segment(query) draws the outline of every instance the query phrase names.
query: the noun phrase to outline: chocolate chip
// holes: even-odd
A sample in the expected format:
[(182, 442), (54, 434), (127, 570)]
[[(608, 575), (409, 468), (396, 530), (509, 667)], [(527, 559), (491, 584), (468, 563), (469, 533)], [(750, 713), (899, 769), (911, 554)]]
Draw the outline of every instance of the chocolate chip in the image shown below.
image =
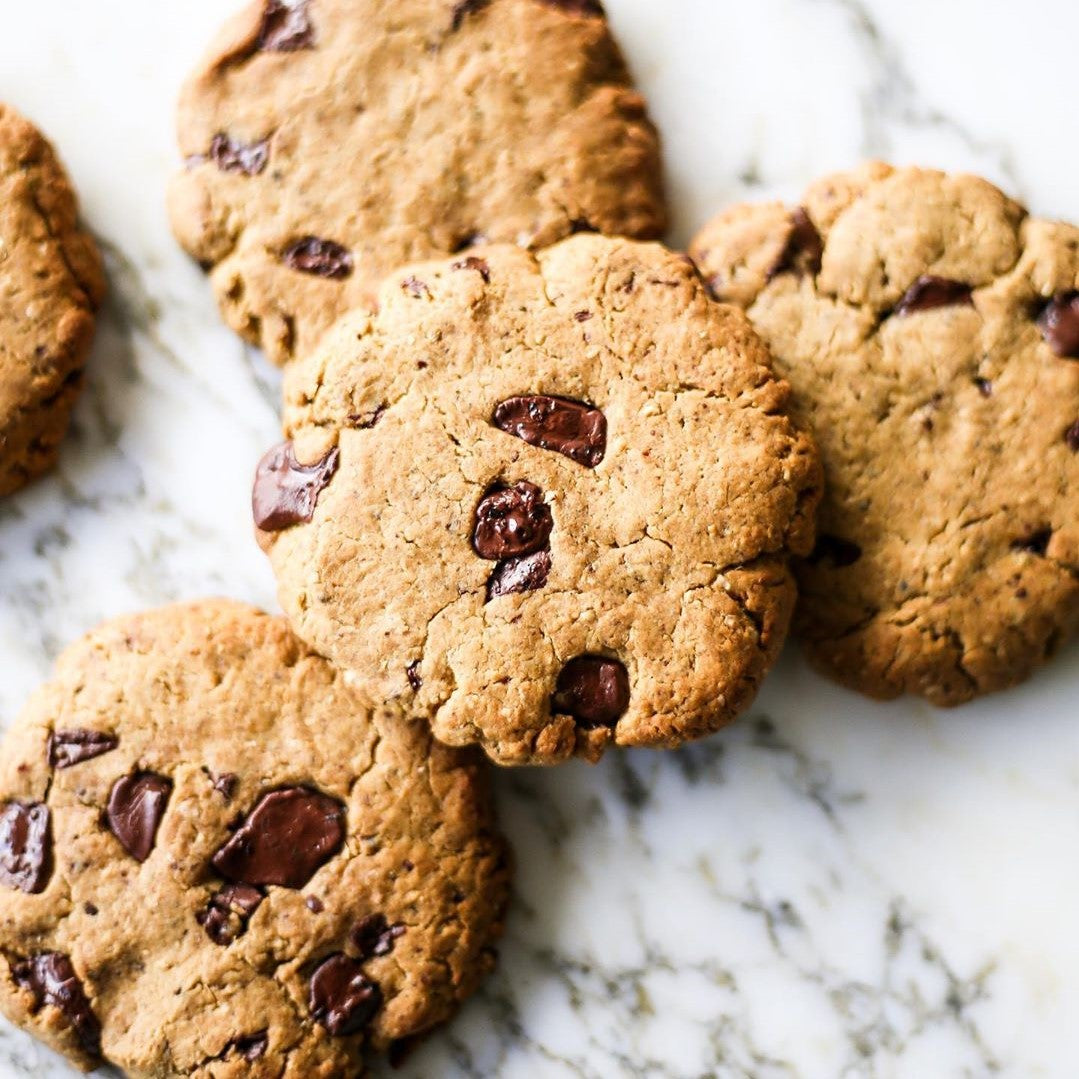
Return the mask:
[(364, 976), (360, 962), (338, 952), (326, 959), (315, 971), (310, 981), (309, 1004), (311, 1016), (333, 1036), (343, 1036), (357, 1032), (369, 1023), (382, 1003), (382, 994), (378, 985)]
[(989, 380), (979, 377), (974, 379), (974, 383), (981, 395), (987, 398), (992, 396), (993, 392), (993, 383)]
[(0, 885), (37, 895), (45, 889), (51, 872), (50, 810), (43, 803), (26, 803), (10, 802), (0, 810)]
[(547, 546), (553, 526), (553, 521), (550, 509), (543, 500), (542, 490), (530, 482), (522, 481), (510, 486), (496, 486), (488, 491), (478, 505), (475, 513), (474, 548), (481, 558), (496, 561), (532, 553)]
[(474, 256), (470, 256), (451, 264), (452, 270), (472, 270), (478, 273), (486, 284), (491, 280), (489, 264), (483, 259)]
[(248, 921), (265, 897), (259, 889), (243, 884), (231, 884), (225, 886), (211, 897), (206, 908), (196, 914), (196, 920), (214, 943), (223, 946), (229, 945), (246, 931)]
[(539, 0), (547, 6), (557, 8), (566, 12), (583, 16), (605, 17), (605, 12), (599, 0)]
[(400, 923), (390, 926), (382, 913), (375, 913), (364, 918), (356, 924), (350, 934), (350, 941), (362, 958), (380, 957), (392, 953), (396, 940), (406, 932), (406, 926)]
[(619, 661), (596, 655), (581, 655), (566, 663), (558, 677), (552, 701), (552, 711), (574, 717), (583, 728), (612, 727), (626, 711), (630, 697), (629, 679), (625, 666)]
[(420, 661), (415, 661), (406, 667), (406, 676), (412, 689), (417, 692), (421, 689), (423, 683), (419, 672), (421, 664)]
[(401, 288), (414, 298), (430, 297), (431, 293), (427, 284), (413, 276), (410, 276), (401, 282)]
[(118, 779), (112, 787), (107, 808), (107, 818), (110, 829), (128, 853), (139, 862), (145, 862), (154, 847), (157, 829), (165, 812), (172, 788), (172, 782), (161, 775), (145, 772), (132, 774)]
[(230, 880), (251, 885), (274, 885), (298, 889), (303, 887), (320, 867), (341, 849), (345, 835), (344, 808), (337, 800), (303, 787), (293, 787), (270, 792), (260, 799), (237, 832), (214, 855), (211, 863), (220, 874)]
[(84, 909), (87, 914), (92, 917), (98, 915), (100, 909), (94, 904), (87, 901), (84, 905)]
[(941, 307), (961, 305), (973, 307), (972, 290), (971, 286), (958, 281), (931, 275), (923, 275), (914, 282), (901, 299), (894, 310), (896, 316), (901, 317)]
[(15, 966), (13, 972), (15, 983), (33, 994), (35, 1011), (47, 1005), (58, 1010), (74, 1030), (83, 1048), (94, 1057), (100, 1055), (100, 1025), (91, 1008), (81, 983), (68, 956), (53, 952), (40, 954)]
[(285, 442), (273, 448), (263, 457), (258, 466), (252, 493), (252, 508), (255, 524), (262, 531), (280, 531), (297, 524), (309, 522), (312, 518), (320, 496), (335, 475), (339, 464), (339, 450), (335, 447), (321, 460), (309, 465), (300, 464), (296, 457), (293, 443)]
[(565, 398), (542, 395), (510, 397), (496, 406), (491, 422), (501, 430), (539, 448), (559, 453), (588, 468), (595, 468), (604, 458), (607, 440), (607, 421), (602, 411), (582, 402)]
[(290, 268), (299, 272), (334, 279), (344, 279), (351, 275), (353, 268), (353, 257), (347, 248), (337, 242), (312, 236), (306, 236), (291, 243), (282, 253), (282, 259)]
[(785, 273), (792, 272), (800, 276), (815, 276), (821, 269), (824, 247), (820, 234), (804, 208), (799, 207), (792, 211), (790, 218), (790, 229), (783, 249), (768, 273), (768, 279), (771, 280)]
[(325, 910), (324, 905), (318, 897), (314, 896), (307, 896), (304, 902), (308, 909), (313, 913), (321, 913)]
[(265, 139), (250, 143), (244, 143), (233, 139), (225, 133), (218, 133), (211, 141), (208, 158), (212, 162), (223, 172), (255, 176), (263, 172), (269, 160), (269, 141)]
[(453, 9), (451, 25), (453, 31), (459, 30), (465, 18), (486, 8), (490, 5), (491, 0), (460, 0)]
[(1065, 442), (1072, 452), (1079, 452), (1079, 420), (1076, 420), (1067, 430), (1064, 435)]
[(1045, 339), (1056, 355), (1064, 358), (1079, 359), (1079, 291), (1057, 293), (1044, 309), (1038, 319), (1038, 325)]
[(268, 1031), (264, 1030), (255, 1034), (239, 1037), (232, 1040), (227, 1044), (219, 1059), (223, 1059), (233, 1053), (248, 1062), (253, 1062), (261, 1058), (265, 1053), (268, 1047)]
[(48, 756), (50, 764), (55, 768), (64, 769), (107, 753), (117, 748), (119, 741), (117, 737), (108, 733), (83, 729), (55, 730), (50, 736), (48, 746)]
[(815, 548), (807, 560), (810, 564), (815, 565), (827, 562), (836, 568), (844, 568), (854, 564), (862, 557), (862, 550), (857, 544), (833, 535), (823, 534), (818, 537)]
[(313, 47), (315, 40), (314, 28), (308, 13), (309, 0), (267, 0), (257, 41), (258, 48), (262, 51), (273, 52), (291, 52)]
[(215, 790), (219, 792), (223, 797), (226, 803), (231, 802), (238, 784), (238, 777), (232, 773), (223, 773), (212, 778), (212, 784)]
[(507, 559), (499, 562), (489, 578), (487, 584), (486, 598), (487, 602), (504, 595), (540, 590), (547, 584), (552, 563), (551, 553), (548, 547), (534, 553), (517, 558)]
[(594, 317), (592, 312), (588, 310), (580, 310), (574, 313), (574, 320), (581, 323), (591, 320)]
[(1026, 551), (1039, 556), (1045, 556), (1052, 537), (1052, 529), (1047, 527), (1038, 530), (1022, 538), (1013, 541), (1012, 546), (1014, 550)]

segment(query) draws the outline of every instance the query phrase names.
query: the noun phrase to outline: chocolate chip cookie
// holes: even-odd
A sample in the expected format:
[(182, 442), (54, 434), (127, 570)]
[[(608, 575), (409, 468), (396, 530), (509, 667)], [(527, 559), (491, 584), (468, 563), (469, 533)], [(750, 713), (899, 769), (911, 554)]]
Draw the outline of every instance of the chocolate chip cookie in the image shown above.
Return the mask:
[(170, 212), (178, 240), (211, 272), (220, 306), (229, 324), (280, 364), (309, 351), (337, 316), (373, 300), (382, 277), (406, 262), (448, 254), (479, 242), (510, 242), (538, 248), (582, 229), (649, 239), (663, 234), (665, 219), (658, 140), (598, 3), (588, 0), (258, 0), (229, 22), (183, 91), (179, 116), (180, 146), (188, 164), (171, 189)]
[(297, 632), (366, 692), (428, 719), (437, 737), (451, 745), (479, 744), (500, 763), (553, 763), (577, 753), (594, 759), (607, 745), (673, 746), (716, 730), (745, 708), (780, 649), (795, 596), (787, 555), (809, 553), (820, 478), (814, 444), (786, 416), (788, 386), (773, 375), (767, 353), (740, 310), (713, 302), (688, 259), (654, 245), (588, 235), (572, 238), (537, 255), (505, 245), (399, 271), (384, 283), (379, 313), (347, 316), (313, 356), (290, 366), (286, 380), (286, 443), (269, 452), (258, 469), (253, 500), (256, 523), (279, 580), (281, 598)]
[(795, 626), (811, 657), (837, 680), (878, 698), (916, 693), (939, 705), (954, 705), (1023, 680), (1079, 627), (1079, 228), (1036, 218), (982, 179), (872, 163), (855, 172), (827, 178), (810, 188), (800, 209), (774, 204), (729, 209), (701, 233), (692, 250), (717, 296), (744, 306), (793, 388), (797, 414), (816, 428), (828, 482), (816, 552), (798, 568), (802, 595)]
[(478, 760), (432, 742), (426, 727), (362, 705), (340, 674), (298, 642), (283, 623), (237, 603), (210, 601), (121, 618), (99, 629), (64, 653), (53, 681), (32, 699), (0, 753), (0, 1005), (8, 1016), (86, 1069), (107, 1060), (132, 1077), (340, 1077), (361, 1075), (364, 1050), (382, 1050), (446, 1020), (491, 966), (507, 893), (506, 851), (494, 828)]
[(104, 294), (104, 279), (99, 254), (91, 237), (78, 225), (75, 197), (66, 174), (45, 137), (10, 107), (0, 103), (0, 374), (0, 496), (14, 491), (54, 465), (72, 410), (82, 386), (85, 360), (92, 341), (96, 309)]

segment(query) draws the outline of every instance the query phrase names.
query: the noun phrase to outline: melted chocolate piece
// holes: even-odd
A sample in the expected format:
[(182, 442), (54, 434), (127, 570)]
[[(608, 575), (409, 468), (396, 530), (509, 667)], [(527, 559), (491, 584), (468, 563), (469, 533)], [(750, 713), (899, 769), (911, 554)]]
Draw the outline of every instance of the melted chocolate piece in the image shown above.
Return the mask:
[(1052, 529), (1047, 527), (1038, 530), (1025, 537), (1018, 539), (1012, 543), (1012, 549), (1026, 551), (1039, 556), (1045, 556), (1052, 537)]
[(233, 773), (224, 773), (212, 777), (212, 784), (215, 790), (222, 795), (226, 803), (231, 802), (238, 784), (238, 777)]
[(124, 848), (139, 862), (145, 862), (154, 847), (157, 830), (165, 812), (172, 788), (172, 781), (155, 773), (136, 773), (118, 779), (112, 787), (106, 813), (109, 827)]
[(1064, 438), (1066, 444), (1072, 452), (1079, 452), (1079, 420), (1076, 420), (1068, 429), (1065, 433)]
[(496, 486), (488, 491), (476, 508), (473, 544), (476, 553), (482, 558), (494, 561), (518, 557), (535, 552), (547, 546), (553, 526), (553, 520), (550, 509), (543, 500), (542, 490), (531, 482), (521, 481), (510, 487)]
[(265, 139), (250, 143), (244, 143), (233, 139), (225, 133), (219, 133), (213, 137), (207, 157), (222, 171), (229, 173), (239, 173), (250, 177), (262, 174), (269, 160), (269, 141)]
[(0, 810), (0, 884), (31, 894), (40, 894), (45, 888), (51, 874), (51, 862), (50, 810), (45, 804), (10, 802)]
[(473, 256), (469, 256), (450, 265), (453, 270), (472, 270), (479, 273), (485, 283), (489, 283), (491, 279), (489, 264), (483, 259)]
[(309, 1006), (312, 1017), (334, 1036), (344, 1036), (357, 1032), (368, 1024), (382, 1003), (382, 994), (378, 985), (364, 976), (360, 963), (341, 953), (328, 957), (315, 971), (310, 981)]
[(785, 273), (792, 272), (800, 276), (815, 276), (821, 269), (824, 247), (820, 234), (804, 208), (798, 207), (790, 214), (790, 230), (784, 248), (768, 273), (768, 281)]
[(100, 1056), (100, 1026), (68, 956), (53, 952), (40, 954), (17, 964), (12, 971), (15, 983), (33, 994), (35, 1011), (45, 1005), (58, 1009), (75, 1032), (85, 1050), (93, 1056)]
[(218, 945), (227, 946), (246, 932), (248, 922), (264, 898), (263, 893), (256, 888), (242, 884), (231, 884), (225, 886), (211, 897), (206, 908), (196, 914), (196, 920), (205, 930), (210, 939)]
[(1057, 356), (1064, 358), (1079, 359), (1079, 291), (1058, 293), (1045, 307), (1038, 319), (1038, 325), (1045, 340)]
[(583, 655), (570, 660), (562, 669), (558, 677), (552, 701), (552, 712), (573, 716), (583, 728), (589, 729), (614, 726), (627, 709), (630, 698), (629, 678), (625, 666), (619, 661), (596, 655)]
[(345, 809), (337, 800), (303, 787), (293, 787), (270, 792), (260, 799), (239, 829), (213, 856), (212, 865), (226, 879), (254, 886), (274, 885), (297, 889), (306, 885), (316, 871), (341, 849), (345, 835)]
[(362, 959), (383, 956), (392, 953), (396, 939), (406, 933), (406, 926), (400, 923), (390, 926), (382, 913), (376, 913), (366, 917), (356, 924), (348, 937)]
[(862, 557), (862, 550), (857, 544), (833, 535), (823, 534), (818, 537), (815, 548), (807, 560), (810, 564), (815, 565), (827, 562), (836, 568), (844, 568), (854, 564)]
[(487, 582), (486, 598), (487, 602), (504, 595), (540, 590), (547, 584), (552, 563), (552, 557), (548, 547), (531, 554), (499, 562)]
[(292, 0), (291, 4), (283, 0), (267, 0), (257, 41), (258, 50), (269, 52), (290, 52), (313, 47), (315, 40), (314, 28), (308, 12), (309, 0)]
[(937, 308), (949, 306), (973, 306), (972, 288), (965, 283), (932, 275), (923, 275), (914, 282), (901, 299), (894, 310), (896, 316), (903, 317)]
[(513, 397), (501, 402), (494, 410), (492, 422), (499, 429), (532, 445), (561, 454), (588, 468), (595, 468), (604, 458), (607, 440), (607, 422), (602, 411), (579, 401), (543, 395)]
[(232, 1040), (227, 1044), (219, 1059), (225, 1059), (231, 1052), (248, 1062), (253, 1062), (261, 1058), (265, 1053), (268, 1047), (268, 1031), (264, 1030), (255, 1034), (239, 1037)]
[(320, 495), (334, 477), (339, 464), (339, 450), (335, 447), (321, 460), (309, 465), (300, 464), (295, 455), (293, 443), (285, 442), (273, 448), (263, 457), (258, 466), (252, 493), (252, 508), (255, 524), (260, 530), (269, 532), (280, 531), (312, 519)]
[(422, 678), (419, 673), (421, 664), (420, 661), (416, 661), (406, 666), (406, 676), (412, 689), (417, 692), (422, 688)]
[(48, 748), (49, 763), (55, 768), (64, 769), (109, 752), (117, 748), (119, 741), (116, 736), (102, 732), (83, 729), (55, 730), (49, 739)]
[(348, 249), (335, 241), (312, 236), (306, 236), (295, 241), (283, 250), (282, 260), (292, 269), (302, 273), (338, 280), (349, 277), (353, 270), (353, 257)]

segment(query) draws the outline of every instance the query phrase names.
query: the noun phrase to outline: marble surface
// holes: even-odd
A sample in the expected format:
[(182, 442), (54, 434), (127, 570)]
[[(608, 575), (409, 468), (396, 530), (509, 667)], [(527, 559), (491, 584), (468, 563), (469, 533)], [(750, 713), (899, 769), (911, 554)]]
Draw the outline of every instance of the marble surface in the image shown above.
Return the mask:
[[(519, 896), (497, 974), (456, 1023), (397, 1073), (405, 1077), (757, 1077), (761, 1078), (1075, 1076), (1079, 1066), (1079, 653), (1074, 646), (1029, 686), (944, 715), (912, 701), (877, 706), (822, 682), (791, 649), (749, 716), (732, 730), (684, 752), (611, 754), (600, 766), (499, 774), (497, 792), (519, 855)], [(251, 538), (247, 502), (252, 464), (275, 436), (276, 376), (219, 325), (205, 281), (171, 241), (162, 207), (163, 183), (176, 163), (170, 115), (178, 82), (232, 1), (6, 0), (0, 46), (0, 92), (55, 137), (82, 191), (86, 217), (107, 251), (112, 292), (93, 360), (92, 379), (58, 473), (0, 507), (0, 717), (9, 720), (65, 643), (107, 615), (179, 598), (221, 592), (274, 607), (271, 574)], [(796, 193), (813, 176), (870, 156), (979, 170), (1026, 199), (1036, 212), (1079, 219), (1074, 60), (1079, 8), (1067, 0), (903, 0), (607, 0), (613, 21), (665, 134), (678, 242), (729, 199)], [(28, 1038), (0, 1025), (0, 1077), (60, 1077), (71, 1072)]]

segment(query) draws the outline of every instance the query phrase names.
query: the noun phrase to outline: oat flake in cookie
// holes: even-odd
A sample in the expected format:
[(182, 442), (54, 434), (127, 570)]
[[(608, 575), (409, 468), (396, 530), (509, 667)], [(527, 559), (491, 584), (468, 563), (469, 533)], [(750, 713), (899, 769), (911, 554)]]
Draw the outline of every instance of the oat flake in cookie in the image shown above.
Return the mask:
[(536, 255), (505, 245), (401, 270), (385, 282), (378, 315), (348, 315), (312, 356), (289, 367), (284, 418), (291, 446), (269, 451), (254, 486), (254, 510), (293, 626), (317, 650), (348, 671), (355, 685), (429, 720), (436, 737), (452, 745), (479, 744), (500, 763), (554, 763), (576, 753), (595, 759), (608, 744), (674, 746), (718, 729), (745, 708), (780, 649), (795, 597), (787, 555), (809, 553), (821, 476), (813, 443), (786, 416), (788, 386), (773, 376), (767, 353), (740, 310), (713, 302), (688, 260), (655, 244), (577, 235)]
[(974, 177), (872, 164), (816, 183), (797, 209), (775, 204), (736, 207), (720, 215), (697, 239), (692, 252), (718, 297), (744, 305), (793, 388), (797, 414), (816, 429), (827, 479), (817, 550), (799, 568), (801, 596), (795, 627), (812, 658), (836, 679), (878, 698), (914, 692), (939, 705), (953, 705), (1021, 682), (1079, 627), (1079, 228), (1035, 218), (988, 183)]
[(68, 179), (51, 146), (37, 130), (11, 108), (0, 103), (0, 380), (0, 495), (12, 493), (54, 464), (73, 408), (82, 386), (84, 364), (92, 341), (96, 309), (105, 292), (100, 256), (90, 236), (78, 225), (76, 199)]
[(307, 354), (338, 315), (374, 300), (382, 277), (406, 262), (452, 253), (479, 242), (509, 242), (539, 248), (583, 229), (642, 238), (660, 237), (666, 221), (657, 135), (629, 76), (600, 4), (592, 0), (256, 0), (227, 24), (182, 93), (178, 136), (186, 165), (170, 190), (170, 213), (176, 235), (187, 250), (210, 270), (218, 301), (228, 323), (279, 363)]
[(33, 697), (0, 751), (0, 1005), (7, 1016), (85, 1068), (109, 1061), (131, 1077), (330, 1079), (362, 1075), (364, 1052), (386, 1050), (448, 1019), (491, 967), (507, 894), (506, 851), (493, 823), (479, 758), (434, 744), (425, 726), (363, 705), (341, 675), (306, 649), (279, 620), (233, 602), (209, 601), (122, 618), (96, 630), (61, 656), (54, 679)]

